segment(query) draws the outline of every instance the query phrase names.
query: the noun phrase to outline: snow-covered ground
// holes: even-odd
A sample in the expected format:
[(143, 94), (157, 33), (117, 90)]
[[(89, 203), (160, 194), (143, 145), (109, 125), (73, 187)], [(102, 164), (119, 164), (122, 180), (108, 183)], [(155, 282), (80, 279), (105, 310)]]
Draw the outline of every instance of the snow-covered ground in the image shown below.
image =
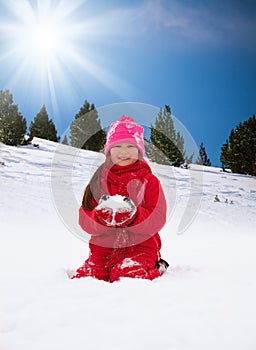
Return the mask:
[[(254, 350), (256, 346), (256, 304), (255, 300), (256, 290), (255, 272), (256, 268), (256, 178), (234, 174), (223, 173), (217, 168), (199, 168), (193, 165), (191, 170), (179, 169), (152, 164), (153, 170), (159, 177), (164, 187), (169, 205), (168, 221), (161, 233), (163, 244), (162, 255), (170, 264), (168, 271), (160, 278), (153, 281), (134, 279), (123, 279), (112, 284), (90, 278), (69, 280), (65, 271), (79, 267), (88, 254), (88, 243), (78, 238), (80, 234), (77, 225), (77, 210), (83, 189), (92, 173), (103, 157), (93, 152), (73, 150), (69, 147), (38, 139), (39, 148), (28, 146), (15, 148), (0, 144), (0, 338), (0, 350), (78, 350), (82, 349), (137, 350), (143, 349), (180, 350), (227, 350)], [(217, 194), (221, 202), (213, 201)]]

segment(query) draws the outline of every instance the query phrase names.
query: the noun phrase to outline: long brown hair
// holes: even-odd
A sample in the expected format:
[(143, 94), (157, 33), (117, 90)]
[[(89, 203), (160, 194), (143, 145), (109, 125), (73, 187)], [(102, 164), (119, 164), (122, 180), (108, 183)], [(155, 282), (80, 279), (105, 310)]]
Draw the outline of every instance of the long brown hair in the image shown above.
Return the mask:
[(108, 154), (104, 163), (101, 164), (95, 172), (92, 177), (85, 189), (82, 201), (82, 204), (83, 208), (84, 208), (91, 211), (94, 207), (92, 201), (94, 198), (93, 194), (92, 189), (94, 189), (96, 185), (100, 186), (101, 181), (98, 181), (101, 177), (103, 169), (107, 167), (111, 163), (110, 154)]

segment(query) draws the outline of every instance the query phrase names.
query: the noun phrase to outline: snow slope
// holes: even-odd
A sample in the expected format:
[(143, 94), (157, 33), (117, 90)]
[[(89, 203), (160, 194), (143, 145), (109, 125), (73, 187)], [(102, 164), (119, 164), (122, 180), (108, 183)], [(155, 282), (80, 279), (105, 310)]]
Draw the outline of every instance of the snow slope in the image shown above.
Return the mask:
[[(179, 169), (152, 164), (153, 170), (160, 178), (167, 196), (169, 208), (168, 221), (161, 233), (163, 244), (162, 255), (171, 265), (165, 275), (153, 281), (125, 279), (112, 284), (90, 278), (71, 280), (67, 279), (66, 270), (78, 268), (88, 254), (88, 244), (70, 232), (77, 221), (76, 215), (83, 189), (92, 173), (103, 157), (94, 152), (84, 151), (70, 151), (71, 147), (61, 146), (62, 158), (55, 161), (57, 144), (38, 139), (39, 147), (27, 146), (15, 148), (0, 144), (0, 297), (0, 350), (36, 350), (125, 349), (197, 350), (210, 349), (254, 350), (256, 346), (255, 320), (256, 310), (255, 296), (256, 242), (256, 179), (252, 177), (223, 173), (217, 168), (204, 168), (203, 172), (195, 165), (191, 170)], [(61, 184), (71, 185), (64, 173), (72, 174), (72, 190), (76, 199), (75, 205), (69, 207), (69, 197), (66, 192), (56, 199), (56, 193), (63, 188)], [(192, 190), (193, 174), (203, 175), (203, 182), (197, 189), (197, 196)], [(185, 217), (191, 218), (196, 214), (194, 220), (189, 220), (187, 229), (181, 234), (180, 226)], [(71, 224), (62, 217), (67, 211)], [(215, 203), (214, 198), (217, 193), (221, 201)], [(54, 167), (62, 170), (59, 174), (53, 171)], [(193, 203), (192, 214), (189, 210), (189, 203)], [(189, 201), (195, 195), (196, 201)]]

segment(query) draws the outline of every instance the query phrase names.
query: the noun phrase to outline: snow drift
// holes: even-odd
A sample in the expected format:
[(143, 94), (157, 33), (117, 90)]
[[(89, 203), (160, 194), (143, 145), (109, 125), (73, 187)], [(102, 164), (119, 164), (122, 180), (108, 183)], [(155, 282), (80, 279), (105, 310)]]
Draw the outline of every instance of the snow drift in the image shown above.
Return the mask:
[[(255, 276), (256, 258), (255, 250), (256, 242), (255, 226), (256, 222), (256, 181), (254, 177), (223, 173), (217, 168), (204, 167), (203, 172), (195, 164), (190, 171), (153, 164), (153, 170), (161, 180), (169, 203), (168, 221), (164, 229), (160, 232), (163, 244), (162, 255), (171, 265), (163, 276), (153, 281), (125, 279), (112, 284), (88, 278), (77, 280), (68, 279), (67, 272), (81, 265), (89, 253), (87, 243), (71, 232), (68, 224), (57, 209), (52, 195), (52, 162), (58, 144), (38, 139), (39, 148), (28, 146), (14, 148), (0, 144), (0, 204), (1, 208), (0, 233), (0, 350), (32, 350), (129, 349), (194, 350), (239, 349), (254, 350), (256, 345), (255, 322), (256, 306), (255, 302), (256, 286)], [(75, 163), (72, 172), (72, 187), (78, 208), (82, 193), (87, 181), (101, 159), (97, 153), (76, 150)], [(200, 203), (193, 221), (189, 222), (185, 231), (181, 235), (179, 229), (180, 221), (191, 196), (191, 174), (198, 172), (204, 177)], [(64, 172), (70, 173), (70, 163), (65, 161), (65, 150), (61, 166)], [(70, 147), (63, 146), (68, 155)], [(217, 194), (220, 202), (213, 201)], [(71, 225), (76, 225), (76, 216)], [(62, 197), (65, 205), (65, 193)], [(66, 182), (65, 176), (60, 181)]]

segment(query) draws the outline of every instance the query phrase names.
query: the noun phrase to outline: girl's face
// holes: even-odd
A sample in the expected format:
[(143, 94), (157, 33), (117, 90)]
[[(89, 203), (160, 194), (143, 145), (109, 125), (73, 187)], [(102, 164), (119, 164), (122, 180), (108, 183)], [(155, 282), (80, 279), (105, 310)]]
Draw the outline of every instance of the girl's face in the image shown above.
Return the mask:
[(139, 152), (138, 148), (131, 144), (127, 143), (119, 143), (110, 149), (110, 151), (111, 161), (115, 164), (121, 166), (126, 166), (134, 163), (138, 160), (139, 156)]

